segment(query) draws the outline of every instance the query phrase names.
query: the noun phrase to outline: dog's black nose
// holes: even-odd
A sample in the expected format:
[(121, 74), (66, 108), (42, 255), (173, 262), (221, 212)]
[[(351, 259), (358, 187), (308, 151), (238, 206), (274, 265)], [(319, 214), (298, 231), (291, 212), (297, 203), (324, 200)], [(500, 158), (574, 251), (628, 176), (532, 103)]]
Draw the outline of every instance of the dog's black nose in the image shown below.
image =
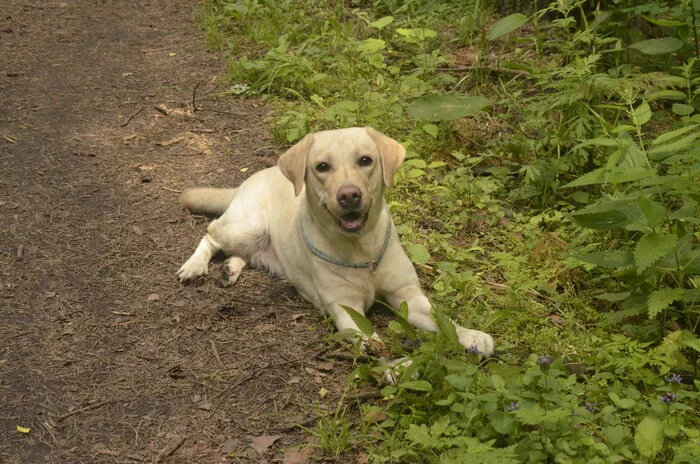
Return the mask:
[(337, 200), (341, 207), (345, 209), (355, 209), (359, 207), (361, 203), (362, 197), (362, 193), (357, 186), (352, 185), (350, 186), (344, 186), (338, 189), (337, 194)]

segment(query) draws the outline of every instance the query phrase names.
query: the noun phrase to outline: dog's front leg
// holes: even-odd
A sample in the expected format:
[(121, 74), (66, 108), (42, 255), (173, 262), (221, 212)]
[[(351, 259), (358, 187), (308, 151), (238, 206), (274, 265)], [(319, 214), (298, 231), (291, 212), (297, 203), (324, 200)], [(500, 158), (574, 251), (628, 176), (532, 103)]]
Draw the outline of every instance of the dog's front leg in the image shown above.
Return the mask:
[(370, 335), (364, 334), (352, 318), (348, 312), (343, 306), (351, 308), (360, 314), (364, 316), (364, 312), (362, 304), (349, 304), (331, 303), (326, 305), (325, 309), (326, 313), (330, 315), (333, 320), (336, 327), (339, 332), (346, 331), (355, 331), (362, 340), (362, 346), (364, 351), (370, 341), (375, 341), (379, 342), (379, 337), (374, 332)]
[[(437, 332), (438, 328), (431, 314), (431, 305), (428, 299), (419, 287), (411, 285), (395, 290), (392, 294), (387, 296), (388, 303), (392, 306), (397, 308), (405, 301), (408, 307), (408, 322), (420, 329), (431, 332)], [(454, 325), (461, 345), (467, 348), (475, 348), (486, 357), (492, 356), (494, 349), (494, 343), (492, 338), (489, 334), (476, 330), (468, 329), (457, 324)]]
[(207, 234), (200, 242), (192, 256), (187, 260), (177, 272), (178, 278), (182, 281), (187, 281), (207, 274), (209, 262), (213, 256), (215, 254), (220, 250), (220, 246)]

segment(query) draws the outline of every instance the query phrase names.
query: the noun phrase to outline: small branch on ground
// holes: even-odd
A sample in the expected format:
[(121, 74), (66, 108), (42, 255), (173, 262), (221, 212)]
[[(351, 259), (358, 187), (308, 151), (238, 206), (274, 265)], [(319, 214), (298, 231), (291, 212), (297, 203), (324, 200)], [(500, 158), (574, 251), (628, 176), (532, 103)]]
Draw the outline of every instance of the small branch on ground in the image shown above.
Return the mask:
[(99, 408), (106, 405), (116, 403), (127, 401), (124, 399), (112, 399), (89, 405), (84, 407), (59, 416), (56, 420), (56, 422), (60, 422), (74, 415), (84, 412)]
[(124, 127), (137, 115), (146, 107), (142, 106), (138, 109), (127, 118), (125, 122), (120, 125), (120, 127)]

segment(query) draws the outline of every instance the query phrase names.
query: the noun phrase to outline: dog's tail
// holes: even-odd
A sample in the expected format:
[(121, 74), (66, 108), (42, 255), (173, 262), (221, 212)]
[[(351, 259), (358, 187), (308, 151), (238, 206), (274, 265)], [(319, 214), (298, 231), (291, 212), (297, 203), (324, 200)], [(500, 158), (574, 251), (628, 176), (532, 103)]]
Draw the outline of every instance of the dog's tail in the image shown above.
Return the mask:
[(192, 188), (184, 191), (179, 198), (180, 203), (192, 213), (216, 217), (221, 216), (227, 208), (237, 193), (237, 188), (230, 189), (216, 188)]

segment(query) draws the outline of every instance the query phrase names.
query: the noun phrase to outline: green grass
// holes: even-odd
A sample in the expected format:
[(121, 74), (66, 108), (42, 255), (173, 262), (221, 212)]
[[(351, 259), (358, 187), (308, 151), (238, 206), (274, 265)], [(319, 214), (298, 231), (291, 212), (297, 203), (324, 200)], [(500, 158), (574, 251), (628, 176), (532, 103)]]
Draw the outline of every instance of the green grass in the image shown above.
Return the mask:
[[(557, 2), (528, 16), (493, 10), (490, 2), (440, 0), (355, 2), (317, 1), (209, 0), (201, 21), (210, 45), (227, 54), (231, 94), (263, 97), (277, 110), (271, 129), (281, 144), (293, 143), (312, 130), (369, 124), (403, 142), (409, 153), (388, 200), (402, 240), (438, 310), (464, 324), (494, 334), (500, 358), (486, 363), (456, 347), (449, 333), (421, 334), (422, 344), (410, 355), (413, 362), (398, 385), (384, 387), (382, 401), (361, 406), (359, 414), (341, 408), (311, 431), (328, 457), (336, 457), (349, 445), (373, 462), (696, 462), (700, 456), (698, 352), (700, 259), (697, 228), (700, 193), (700, 60), (697, 42), (698, 1), (618, 1), (609, 11), (594, 11), (579, 1)], [(376, 383), (382, 371), (378, 359), (357, 368), (350, 387)], [(385, 336), (397, 355), (404, 353), (400, 339), (414, 335), (392, 321)]]

